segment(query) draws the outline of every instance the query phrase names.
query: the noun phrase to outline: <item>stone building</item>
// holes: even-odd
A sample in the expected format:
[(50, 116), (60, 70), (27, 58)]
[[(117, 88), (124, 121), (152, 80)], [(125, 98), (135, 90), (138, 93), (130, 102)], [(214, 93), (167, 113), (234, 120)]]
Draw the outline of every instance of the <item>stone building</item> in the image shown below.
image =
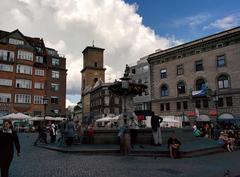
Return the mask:
[(87, 46), (83, 51), (83, 69), (81, 70), (82, 76), (82, 87), (81, 91), (82, 95), (82, 107), (83, 121), (86, 122), (91, 122), (90, 119), (92, 119), (91, 113), (90, 110), (90, 92), (92, 88), (96, 83), (99, 80), (105, 81), (105, 70), (103, 61), (103, 55), (104, 49), (92, 46)]
[(148, 87), (145, 93), (141, 93), (143, 94), (141, 96), (137, 95), (137, 96), (133, 98), (135, 109), (136, 111), (145, 110), (143, 111), (150, 110), (151, 110), (151, 94), (150, 75), (150, 69), (149, 64), (147, 60), (148, 56), (144, 57), (141, 58), (141, 59), (137, 61), (137, 64), (130, 66), (130, 77), (132, 78), (133, 82), (147, 85)]
[(193, 119), (197, 117), (197, 121), (205, 121), (210, 120), (215, 121), (216, 117), (221, 118), (233, 118), (240, 117), (240, 83), (239, 79), (240, 71), (240, 28), (238, 27), (206, 37), (168, 49), (155, 52), (149, 55), (148, 60), (150, 66), (152, 101), (152, 110), (159, 115), (187, 115)]
[[(0, 31), (0, 115), (7, 114), (13, 112), (22, 112), (34, 116), (43, 116), (46, 111), (46, 115), (57, 116), (65, 115), (66, 85), (66, 58), (59, 55), (57, 51), (54, 49), (47, 48), (44, 43), (43, 39), (24, 36), (18, 29), (12, 32)], [(44, 96), (48, 100), (48, 104), (44, 106), (43, 101)]]

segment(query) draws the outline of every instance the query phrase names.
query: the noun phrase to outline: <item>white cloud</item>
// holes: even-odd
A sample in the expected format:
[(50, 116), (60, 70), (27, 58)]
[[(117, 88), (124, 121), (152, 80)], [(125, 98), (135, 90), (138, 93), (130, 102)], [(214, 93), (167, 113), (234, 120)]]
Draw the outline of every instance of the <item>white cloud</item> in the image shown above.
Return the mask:
[(93, 42), (90, 41), (94, 40), (97, 47), (105, 48), (105, 56), (104, 54), (105, 65), (107, 69), (106, 74), (106, 81), (113, 80), (119, 77), (123, 71), (126, 64), (136, 62), (139, 58), (155, 51), (155, 49), (161, 48), (164, 49), (168, 47), (179, 43), (180, 41), (176, 40), (172, 37), (167, 38), (165, 37), (157, 36), (153, 30), (147, 27), (142, 24), (142, 18), (137, 13), (137, 4), (131, 5), (127, 4), (122, 0), (63, 0), (1, 0), (1, 4), (0, 9), (1, 13), (0, 24), (0, 29), (8, 31), (12, 31), (18, 29), (25, 35), (30, 36), (43, 37), (47, 45), (56, 48), (61, 53), (65, 54), (67, 59), (67, 67), (68, 71), (67, 80), (67, 95), (73, 95), (80, 94), (81, 83), (81, 76), (80, 72), (82, 68), (82, 50)]
[(212, 17), (210, 16), (212, 15), (208, 14), (200, 13), (202, 14), (197, 14), (193, 16), (189, 16), (182, 19), (178, 19), (174, 21), (174, 25), (178, 27), (181, 26), (187, 26), (193, 28), (197, 27), (197, 26), (201, 25), (206, 22)]
[(75, 106), (77, 104), (72, 102), (68, 99), (66, 99), (66, 108), (70, 106)]
[(230, 15), (217, 20), (211, 23), (210, 24), (210, 25), (204, 27), (203, 29), (216, 28), (220, 30), (225, 30), (238, 26), (240, 23), (240, 15), (238, 14), (234, 14), (236, 15)]

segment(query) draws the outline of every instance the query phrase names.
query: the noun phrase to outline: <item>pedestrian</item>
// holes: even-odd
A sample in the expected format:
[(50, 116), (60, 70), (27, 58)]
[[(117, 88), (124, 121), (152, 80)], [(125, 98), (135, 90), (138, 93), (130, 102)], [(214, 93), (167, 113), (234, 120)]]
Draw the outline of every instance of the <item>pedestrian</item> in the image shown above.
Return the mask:
[(73, 143), (74, 138), (75, 134), (75, 124), (73, 120), (71, 119), (67, 122), (66, 126), (66, 130), (67, 142), (66, 141), (67, 145), (67, 146), (71, 146)]
[(160, 124), (163, 120), (164, 119), (154, 114), (156, 113), (152, 112), (151, 114), (151, 124), (153, 136), (154, 141), (154, 145), (157, 146), (161, 146), (162, 144), (162, 137), (161, 133)]
[(56, 139), (56, 124), (55, 126), (54, 121), (50, 126), (50, 134), (51, 140), (50, 141), (51, 143), (55, 143)]
[(180, 157), (180, 153), (179, 151), (181, 144), (181, 143), (176, 137), (175, 133), (171, 134), (173, 135), (168, 139), (168, 144), (169, 154), (171, 158), (178, 158)]
[(39, 142), (45, 142), (43, 143), (48, 144), (47, 139), (47, 128), (43, 125), (39, 125), (37, 129), (38, 133), (38, 136), (34, 143), (35, 147), (38, 143)]
[(13, 129), (12, 124), (10, 120), (6, 120), (3, 124), (3, 128), (0, 132), (0, 163), (1, 173), (1, 177), (9, 177), (9, 168), (13, 158), (14, 152), (14, 144), (17, 152), (17, 156), (21, 155), (20, 154), (20, 147), (19, 140), (17, 134)]
[(91, 124), (88, 128), (87, 132), (88, 140), (88, 144), (94, 144), (94, 132), (93, 127)]
[(65, 141), (66, 133), (66, 119), (63, 119), (63, 121), (59, 123), (58, 127), (59, 127), (60, 136), (57, 141), (58, 142), (58, 146), (63, 146)]
[(77, 127), (77, 131), (78, 141), (81, 145), (82, 143), (83, 137), (84, 135), (83, 128), (80, 122)]

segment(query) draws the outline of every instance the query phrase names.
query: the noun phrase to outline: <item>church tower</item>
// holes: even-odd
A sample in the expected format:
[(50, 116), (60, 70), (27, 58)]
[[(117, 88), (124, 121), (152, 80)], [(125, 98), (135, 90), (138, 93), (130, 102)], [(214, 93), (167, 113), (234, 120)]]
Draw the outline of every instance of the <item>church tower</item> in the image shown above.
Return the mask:
[(83, 110), (82, 112), (83, 116), (83, 120), (87, 121), (88, 123), (91, 118), (90, 107), (90, 95), (91, 87), (93, 87), (98, 80), (103, 80), (101, 81), (105, 82), (105, 71), (103, 59), (103, 55), (104, 49), (95, 47), (93, 46), (87, 46), (83, 51), (83, 69), (81, 70), (82, 76), (82, 87), (81, 91), (82, 97), (82, 102)]
[(100, 78), (104, 83), (105, 79), (105, 71), (106, 69), (104, 68), (103, 55), (104, 49), (95, 47), (93, 46), (89, 46), (85, 48), (82, 53), (83, 53), (83, 68), (81, 72), (82, 74), (82, 92), (83, 94), (84, 90), (95, 85), (95, 84)]

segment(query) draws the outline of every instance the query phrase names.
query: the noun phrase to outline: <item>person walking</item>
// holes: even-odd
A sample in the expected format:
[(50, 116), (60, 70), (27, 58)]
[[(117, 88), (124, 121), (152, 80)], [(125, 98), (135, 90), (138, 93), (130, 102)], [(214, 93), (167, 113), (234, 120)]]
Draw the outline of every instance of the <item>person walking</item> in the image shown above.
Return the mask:
[(21, 155), (20, 154), (20, 146), (18, 137), (16, 132), (13, 130), (11, 121), (10, 120), (6, 120), (3, 124), (3, 128), (0, 132), (0, 163), (1, 173), (1, 177), (9, 177), (9, 168), (13, 158), (14, 152), (14, 144), (17, 152), (17, 156)]
[(38, 143), (39, 142), (45, 142), (43, 143), (48, 144), (47, 139), (47, 130), (45, 126), (43, 125), (39, 125), (37, 129), (38, 133), (38, 136), (34, 143), (35, 147)]
[(66, 119), (63, 119), (63, 121), (59, 123), (58, 127), (59, 127), (60, 136), (57, 141), (58, 142), (58, 146), (63, 146), (65, 144), (66, 132), (67, 134), (66, 129), (66, 123), (67, 125)]
[(56, 139), (56, 126), (53, 122), (50, 126), (50, 134), (51, 140), (50, 141), (51, 143), (55, 143)]
[(162, 144), (162, 137), (161, 133), (160, 124), (163, 120), (164, 119), (156, 115), (155, 114), (153, 111), (151, 114), (151, 125), (153, 134), (154, 144), (156, 146), (161, 146)]
[(71, 119), (70, 119), (67, 124), (66, 126), (66, 130), (67, 142), (66, 141), (67, 145), (67, 146), (71, 146), (73, 143), (74, 138), (75, 134), (75, 124), (73, 120)]

